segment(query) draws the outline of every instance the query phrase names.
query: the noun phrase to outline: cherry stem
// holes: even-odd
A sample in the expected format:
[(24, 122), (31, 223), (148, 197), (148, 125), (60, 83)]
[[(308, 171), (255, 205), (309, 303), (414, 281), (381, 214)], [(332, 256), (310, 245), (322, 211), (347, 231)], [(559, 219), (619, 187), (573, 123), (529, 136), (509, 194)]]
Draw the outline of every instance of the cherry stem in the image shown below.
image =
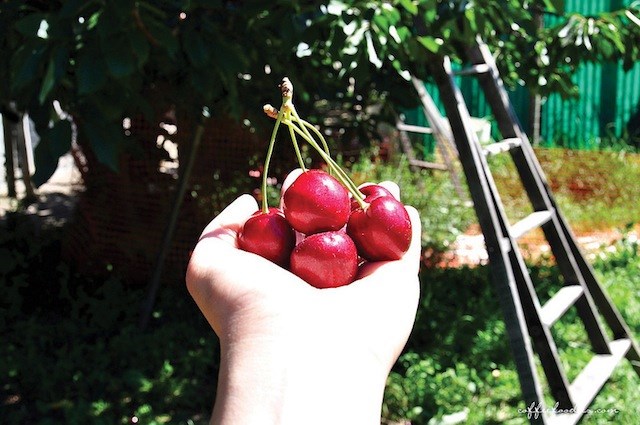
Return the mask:
[[(331, 158), (328, 145), (320, 131), (314, 126), (299, 116), (292, 102), (293, 92), (293, 84), (285, 76), (279, 86), (282, 96), (282, 106), (279, 112), (270, 105), (265, 105), (264, 110), (269, 117), (277, 119), (273, 129), (264, 165), (262, 184), (262, 213), (268, 213), (267, 190), (268, 170), (275, 143), (277, 132), (282, 122), (289, 127), (289, 131), (299, 164), (304, 173), (306, 170), (296, 137), (296, 132), (313, 147), (327, 164), (330, 170), (336, 174), (336, 178), (342, 183), (356, 200), (362, 208), (366, 208), (367, 204), (362, 193), (341, 167)], [(314, 138), (313, 133), (320, 141), (322, 148)]]
[(282, 110), (277, 114), (276, 122), (273, 129), (266, 156), (264, 165), (262, 183), (261, 189), (262, 195), (262, 212), (266, 214), (268, 213), (267, 186), (268, 174), (270, 163), (271, 157), (273, 153), (276, 137), (280, 124), (283, 120), (285, 115)]
[[(299, 163), (299, 165), (303, 172), (307, 170), (306, 169), (303, 158), (302, 157), (299, 146), (296, 138), (295, 131), (289, 125), (289, 129), (290, 135), (296, 156)], [(288, 110), (285, 114), (285, 120), (290, 120), (291, 118), (291, 114)]]
[[(336, 177), (347, 189), (361, 206), (365, 209), (366, 205), (363, 195), (355, 184), (341, 167), (324, 151), (312, 137), (308, 137), (306, 133), (299, 128), (294, 123), (289, 120), (283, 120), (282, 122), (291, 128), (307, 141), (319, 154), (331, 169), (336, 173)], [(322, 136), (320, 133), (315, 127), (311, 126), (311, 127), (321, 140)]]
[(328, 145), (326, 141), (315, 127), (307, 121), (302, 119), (297, 112), (292, 103), (291, 105), (291, 114), (296, 119), (291, 121), (296, 121), (300, 124), (302, 128), (305, 133), (309, 138), (313, 138), (311, 134), (309, 133), (308, 129), (311, 129), (318, 135), (323, 147), (326, 154), (330, 156), (330, 151)]

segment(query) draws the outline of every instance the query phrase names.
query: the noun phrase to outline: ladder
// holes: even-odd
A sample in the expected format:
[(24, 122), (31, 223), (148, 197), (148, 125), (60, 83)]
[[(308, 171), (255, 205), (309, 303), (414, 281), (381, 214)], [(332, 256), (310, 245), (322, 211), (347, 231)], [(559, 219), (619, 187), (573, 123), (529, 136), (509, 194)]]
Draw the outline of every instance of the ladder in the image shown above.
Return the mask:
[[(412, 83), (420, 99), (422, 105), (422, 109), (429, 125), (428, 127), (406, 124), (403, 119), (397, 117), (396, 128), (399, 132), (400, 140), (402, 149), (409, 161), (409, 165), (413, 171), (423, 168), (444, 171), (448, 171), (453, 185), (456, 192), (461, 199), (465, 198), (458, 172), (455, 167), (455, 160), (457, 157), (457, 152), (450, 127), (444, 118), (440, 113), (434, 101), (425, 88), (424, 82), (413, 76), (411, 76)], [(436, 147), (444, 163), (423, 161), (416, 158), (407, 132), (422, 134), (432, 134), (436, 141)]]
[[(440, 57), (431, 64), (431, 73), (437, 85), (449, 120), (460, 159), (488, 252), (492, 280), (503, 311), (506, 327), (520, 382), (522, 393), (532, 424), (576, 424), (602, 387), (609, 379), (615, 367), (626, 357), (640, 376), (640, 351), (627, 325), (596, 279), (593, 270), (582, 254), (572, 233), (553, 199), (544, 174), (526, 135), (521, 128), (501, 79), (494, 59), (487, 45), (480, 40), (469, 51), (466, 58), (471, 66), (455, 73), (448, 57)], [(556, 264), (564, 280), (563, 284), (546, 303), (541, 304), (517, 242), (518, 238), (535, 228), (541, 228), (555, 258)], [(593, 353), (592, 358), (572, 382), (568, 380), (559, 357), (558, 349), (551, 333), (552, 326), (573, 306), (584, 325)], [(534, 212), (514, 224), (509, 222), (487, 162), (487, 156), (504, 152), (510, 154)], [(481, 147), (469, 124), (470, 116), (456, 80), (457, 76), (475, 76), (495, 117), (503, 140)], [(536, 353), (556, 406), (545, 406), (542, 381), (537, 371)], [(611, 340), (603, 327), (601, 317), (607, 324), (613, 337)]]

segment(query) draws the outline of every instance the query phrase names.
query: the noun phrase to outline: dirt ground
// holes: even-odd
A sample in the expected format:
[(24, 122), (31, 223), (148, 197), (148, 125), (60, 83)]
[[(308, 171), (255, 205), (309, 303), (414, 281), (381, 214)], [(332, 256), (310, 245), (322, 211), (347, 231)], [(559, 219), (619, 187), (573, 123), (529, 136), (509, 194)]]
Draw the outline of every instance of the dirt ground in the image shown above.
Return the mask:
[[(71, 217), (76, 201), (76, 194), (83, 189), (80, 173), (76, 167), (71, 155), (66, 155), (60, 158), (57, 170), (49, 181), (35, 190), (36, 200), (25, 207), (25, 212), (40, 226), (47, 224), (60, 225)], [(2, 171), (0, 177), (0, 220), (4, 219), (8, 212), (16, 210), (19, 205), (19, 201), (25, 198), (24, 184), (18, 170), (16, 185), (17, 199), (8, 197), (8, 191), (4, 167), (0, 167)]]

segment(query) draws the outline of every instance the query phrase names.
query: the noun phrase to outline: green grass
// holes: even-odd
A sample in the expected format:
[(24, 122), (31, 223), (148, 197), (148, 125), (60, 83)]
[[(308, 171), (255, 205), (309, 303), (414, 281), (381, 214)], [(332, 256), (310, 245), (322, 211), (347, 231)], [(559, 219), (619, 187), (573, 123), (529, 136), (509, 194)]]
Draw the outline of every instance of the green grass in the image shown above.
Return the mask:
[[(423, 270), (422, 275), (422, 302), (417, 323), (405, 354), (390, 376), (385, 401), (385, 411), (391, 421), (409, 417), (413, 424), (428, 424), (429, 420), (458, 412), (466, 411), (466, 423), (513, 424), (528, 424), (526, 415), (518, 410), (526, 408), (521, 400), (518, 379), (512, 359), (500, 310), (484, 266), (472, 269)], [(597, 273), (606, 290), (636, 336), (640, 334), (640, 253), (637, 243), (624, 239), (616, 246), (617, 250), (598, 260), (595, 264)], [(640, 412), (640, 394), (637, 390), (640, 378), (625, 359), (590, 407), (593, 412), (582, 421), (589, 424), (634, 424)], [(591, 355), (583, 330), (572, 310), (553, 328), (562, 361), (571, 380), (586, 363)], [(559, 278), (553, 264), (531, 265), (533, 277), (541, 282), (541, 289), (550, 288)], [(547, 397), (548, 404), (552, 406), (554, 401)]]

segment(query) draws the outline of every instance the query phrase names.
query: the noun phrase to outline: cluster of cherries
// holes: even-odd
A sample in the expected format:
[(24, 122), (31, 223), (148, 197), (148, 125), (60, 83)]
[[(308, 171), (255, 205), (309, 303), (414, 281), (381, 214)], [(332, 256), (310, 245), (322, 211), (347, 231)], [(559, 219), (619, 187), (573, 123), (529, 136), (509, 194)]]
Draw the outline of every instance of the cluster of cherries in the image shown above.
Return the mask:
[[(366, 262), (397, 260), (406, 252), (411, 241), (411, 222), (405, 207), (386, 189), (379, 185), (369, 185), (358, 188), (330, 156), (324, 138), (314, 126), (299, 117), (292, 103), (293, 88), (289, 80), (285, 77), (280, 86), (283, 97), (283, 105), (279, 112), (269, 105), (265, 106), (265, 112), (276, 120), (265, 162), (262, 189), (265, 194), (269, 162), (279, 126), (284, 123), (288, 128), (302, 171), (283, 193), (281, 207), (268, 207), (265, 195), (262, 201), (262, 208), (251, 216), (245, 223), (239, 234), (238, 242), (241, 249), (257, 254), (292, 272), (314, 287), (322, 288), (337, 287), (350, 284), (356, 277), (360, 266)], [(316, 150), (326, 163), (331, 173), (318, 169), (306, 169), (295, 136), (300, 136)]]

